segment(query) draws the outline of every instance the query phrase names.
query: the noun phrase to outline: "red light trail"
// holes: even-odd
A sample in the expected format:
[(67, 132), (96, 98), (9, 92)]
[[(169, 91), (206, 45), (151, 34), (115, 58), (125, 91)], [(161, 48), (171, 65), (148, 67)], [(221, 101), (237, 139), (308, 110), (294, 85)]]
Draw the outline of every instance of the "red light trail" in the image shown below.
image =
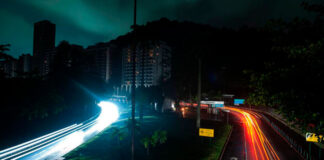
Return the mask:
[(229, 107), (225, 107), (225, 109), (227, 109), (231, 111), (241, 119), (244, 125), (245, 138), (247, 143), (247, 155), (246, 159), (267, 160), (278, 160), (280, 159), (269, 141), (260, 128), (256, 118), (260, 118), (262, 116), (258, 114), (257, 113), (240, 109), (236, 108)]

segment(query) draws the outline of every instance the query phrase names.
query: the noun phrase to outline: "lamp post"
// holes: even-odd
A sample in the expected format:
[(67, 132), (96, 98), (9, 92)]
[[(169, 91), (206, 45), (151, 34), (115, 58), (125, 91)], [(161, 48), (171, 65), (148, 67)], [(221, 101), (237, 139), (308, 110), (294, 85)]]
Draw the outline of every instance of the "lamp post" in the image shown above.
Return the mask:
[(227, 118), (226, 116), (227, 122), (228, 125), (229, 121), (229, 114), (230, 110), (224, 109), (222, 110), (225, 112), (227, 112)]
[(136, 72), (135, 66), (136, 46), (136, 16), (137, 0), (134, 0), (134, 14), (133, 33), (133, 37), (132, 56), (132, 87), (131, 92), (132, 90), (131, 97), (132, 101), (131, 108), (132, 109), (131, 114), (132, 125), (131, 142), (131, 159), (134, 160), (135, 158), (135, 90), (136, 80), (136, 76), (135, 72)]
[(200, 109), (201, 93), (201, 60), (199, 57), (198, 62), (198, 91), (197, 95), (198, 93), (197, 97), (198, 99), (197, 106), (197, 114), (196, 127), (199, 128), (200, 128)]

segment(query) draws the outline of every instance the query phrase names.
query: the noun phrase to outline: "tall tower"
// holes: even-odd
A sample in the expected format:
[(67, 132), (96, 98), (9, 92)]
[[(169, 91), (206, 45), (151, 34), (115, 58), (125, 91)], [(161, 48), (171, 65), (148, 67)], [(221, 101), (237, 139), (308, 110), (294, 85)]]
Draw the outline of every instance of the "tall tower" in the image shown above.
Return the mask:
[(43, 76), (48, 74), (50, 71), (50, 66), (53, 58), (52, 58), (55, 54), (55, 28), (56, 28), (55, 24), (54, 24), (47, 20), (43, 20), (38, 22), (34, 24), (34, 34), (33, 49), (32, 68), (38, 70), (39, 74)]
[[(150, 41), (144, 42), (139, 41), (136, 47), (135, 53), (136, 57), (135, 66), (136, 64), (136, 69), (135, 73), (136, 77), (136, 81), (135, 85), (136, 87), (141, 86), (147, 87), (156, 86), (163, 82), (164, 82), (171, 78), (171, 65), (172, 51), (170, 47), (166, 43), (162, 41)], [(132, 73), (133, 75), (132, 66), (133, 62), (131, 61), (132, 57), (132, 51), (130, 47), (122, 49), (122, 83), (123, 87), (128, 88), (132, 83)]]
[(43, 53), (47, 51), (51, 50), (55, 48), (55, 28), (56, 28), (55, 24), (54, 24), (47, 20), (42, 20), (44, 21), (40, 21), (34, 24), (34, 32), (33, 51), (33, 56), (39, 56)]

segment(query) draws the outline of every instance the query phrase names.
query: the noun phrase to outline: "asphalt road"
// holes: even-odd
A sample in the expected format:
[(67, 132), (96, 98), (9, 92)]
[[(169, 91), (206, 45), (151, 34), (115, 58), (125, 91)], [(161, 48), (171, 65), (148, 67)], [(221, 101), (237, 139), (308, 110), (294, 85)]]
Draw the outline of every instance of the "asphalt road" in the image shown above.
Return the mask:
[[(254, 112), (248, 110), (244, 110), (236, 108), (226, 108), (230, 110), (229, 115), (229, 123), (233, 126), (233, 130), (223, 156), (223, 160), (244, 160), (257, 159), (255, 160), (264, 159), (270, 159), (295, 160), (302, 159), (296, 151), (277, 133), (275, 131), (265, 119), (263, 114)], [(206, 110), (201, 110), (201, 118), (211, 120), (220, 120), (227, 121), (227, 112), (219, 112), (217, 116), (213, 115), (207, 113)], [(188, 108), (186, 109), (180, 109), (181, 113), (184, 118), (196, 118), (196, 114), (195, 109)]]
[[(274, 159), (291, 160), (295, 160), (302, 159), (284, 139), (278, 134), (271, 127), (264, 118), (264, 115), (251, 111), (234, 108), (226, 108), (231, 111), (230, 117), (230, 121), (233, 125), (233, 133), (228, 143), (228, 145), (225, 151), (223, 159), (227, 160), (236, 159)], [(259, 133), (255, 135), (255, 132), (245, 132), (250, 129), (246, 125), (248, 120), (246, 118), (242, 118), (242, 114), (246, 114), (252, 117), (251, 118), (252, 122), (256, 123), (251, 125), (254, 128), (260, 128)], [(243, 138), (237, 138), (239, 137), (245, 137)]]
[(224, 159), (236, 160), (236, 159), (240, 160), (247, 159), (246, 154), (247, 152), (245, 135), (244, 134), (244, 126), (241, 120), (236, 116), (231, 116), (230, 114), (229, 118), (229, 122), (233, 127), (232, 133), (227, 145), (226, 149), (224, 153), (223, 158)]

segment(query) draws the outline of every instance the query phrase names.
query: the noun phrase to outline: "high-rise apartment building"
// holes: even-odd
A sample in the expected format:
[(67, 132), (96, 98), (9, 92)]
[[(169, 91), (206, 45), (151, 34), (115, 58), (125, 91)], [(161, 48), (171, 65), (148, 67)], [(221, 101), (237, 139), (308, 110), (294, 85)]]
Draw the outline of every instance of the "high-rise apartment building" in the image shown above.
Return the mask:
[(0, 72), (3, 72), (0, 74), (4, 74), (4, 77), (7, 78), (13, 78), (17, 77), (17, 73), (18, 63), (16, 59), (10, 59), (4, 60), (0, 59)]
[(38, 71), (41, 76), (45, 76), (49, 73), (51, 69), (50, 68), (52, 63), (53, 57), (55, 54), (55, 24), (54, 24), (47, 20), (43, 20), (43, 21), (36, 22), (34, 25), (34, 46), (33, 51), (32, 68), (38, 70)]
[(31, 72), (31, 62), (32, 56), (29, 54), (21, 54), (23, 55), (19, 56), (18, 63), (19, 72), (24, 73)]
[(55, 48), (55, 31), (56, 25), (47, 20), (43, 20), (43, 21), (36, 22), (34, 25), (34, 31), (33, 50), (33, 56), (39, 56), (43, 53), (47, 51), (51, 50)]
[(53, 57), (54, 57), (56, 52), (55, 49), (55, 31), (56, 25), (47, 20), (43, 20), (38, 22), (34, 24), (34, 32), (33, 51), (32, 68), (38, 70), (41, 76), (45, 76), (49, 73), (51, 69), (50, 68), (52, 63)]
[(40, 75), (44, 76), (48, 75), (51, 71), (53, 71), (54, 64), (54, 60), (57, 52), (56, 49), (51, 49), (53, 50), (49, 50), (42, 53), (41, 58), (39, 70)]
[(86, 53), (92, 58), (88, 60), (92, 62), (90, 65), (91, 67), (90, 72), (95, 75), (99, 77), (107, 83), (109, 82), (110, 83), (114, 85), (120, 85), (121, 69), (121, 57), (116, 50), (116, 46), (112, 44), (108, 43), (98, 43), (98, 44), (91, 46), (90, 46), (86, 49)]
[[(136, 48), (135, 56), (136, 70), (136, 87), (142, 86), (147, 87), (155, 86), (160, 84), (161, 82), (166, 81), (171, 78), (171, 49), (165, 42), (161, 41), (148, 41), (144, 42), (139, 42)], [(122, 88), (128, 91), (131, 87), (133, 78), (132, 77), (132, 51), (129, 45), (129, 47), (123, 49), (122, 54), (123, 55), (122, 60)]]

